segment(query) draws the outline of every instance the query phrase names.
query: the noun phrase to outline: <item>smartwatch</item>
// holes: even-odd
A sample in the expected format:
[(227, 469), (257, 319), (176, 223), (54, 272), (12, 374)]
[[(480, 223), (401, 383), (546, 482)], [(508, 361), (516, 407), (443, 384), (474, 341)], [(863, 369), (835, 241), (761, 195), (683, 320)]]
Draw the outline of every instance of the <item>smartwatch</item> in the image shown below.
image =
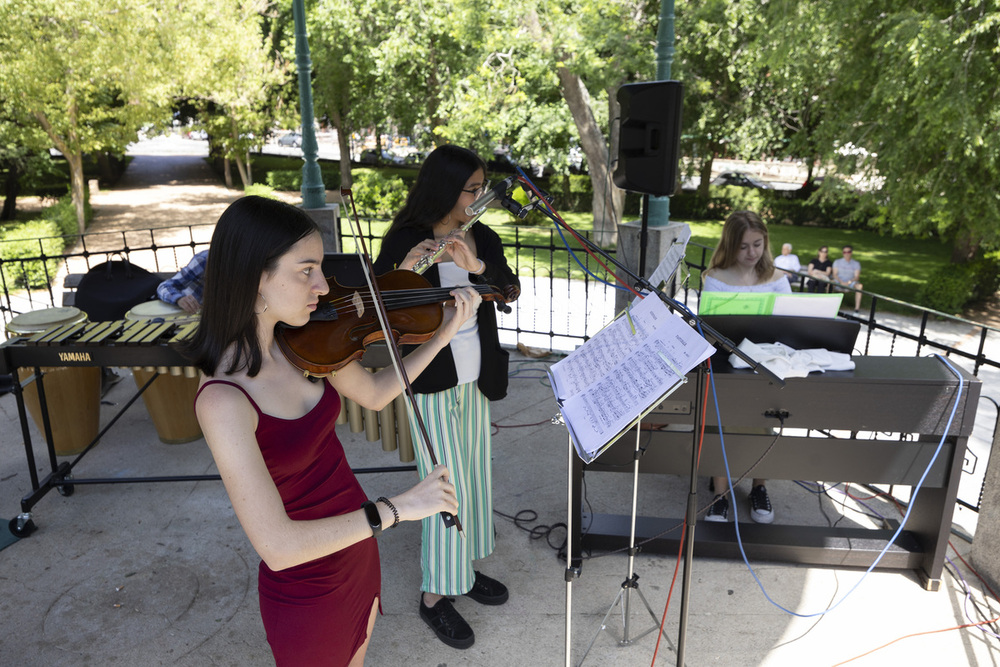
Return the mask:
[(362, 506), (369, 524), (373, 532), (373, 537), (378, 538), (382, 531), (381, 517), (378, 509), (374, 502), (366, 499)]

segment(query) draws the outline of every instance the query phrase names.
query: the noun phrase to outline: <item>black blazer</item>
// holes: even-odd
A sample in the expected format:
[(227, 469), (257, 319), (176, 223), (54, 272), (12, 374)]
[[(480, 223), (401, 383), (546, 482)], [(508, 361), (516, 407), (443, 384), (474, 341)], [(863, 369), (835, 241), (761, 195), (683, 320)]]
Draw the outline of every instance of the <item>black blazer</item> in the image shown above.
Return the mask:
[[(477, 387), (490, 400), (500, 400), (506, 396), (508, 383), (508, 365), (509, 353), (500, 346), (497, 329), (496, 311), (492, 303), (483, 303), (477, 313), (481, 354), (481, 369)], [(486, 264), (483, 275), (469, 274), (470, 282), (477, 284), (489, 284), (502, 290), (509, 285), (520, 286), (518, 278), (508, 266), (499, 235), (481, 222), (475, 222), (469, 231), (475, 241), (478, 257)], [(422, 240), (433, 239), (433, 232), (410, 227), (397, 230), (384, 238), (379, 255), (373, 264), (376, 274), (381, 275), (398, 267), (408, 252)], [(410, 383), (416, 393), (434, 393), (455, 387), (457, 383), (457, 373), (450, 345), (442, 350), (420, 376)], [(433, 265), (422, 274), (434, 287), (441, 287), (437, 265)]]

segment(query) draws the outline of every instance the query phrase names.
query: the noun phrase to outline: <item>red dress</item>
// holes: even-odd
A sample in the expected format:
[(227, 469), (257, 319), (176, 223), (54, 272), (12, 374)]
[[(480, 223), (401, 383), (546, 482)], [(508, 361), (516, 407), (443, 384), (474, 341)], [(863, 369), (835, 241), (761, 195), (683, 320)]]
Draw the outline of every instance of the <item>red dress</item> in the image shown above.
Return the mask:
[[(377, 541), (369, 538), (328, 556), (277, 572), (260, 562), (258, 584), (261, 614), (268, 641), (278, 665), (346, 665), (366, 639), (370, 611), (374, 600), (380, 596), (380, 566)], [(247, 396), (259, 416), (256, 438), (267, 467), (278, 489), (288, 516), (294, 520), (309, 520), (344, 514), (358, 510), (367, 498), (349, 465), (334, 428), (341, 406), (339, 394), (324, 380), (324, 393), (319, 403), (300, 419), (288, 420), (267, 415)], [(209, 380), (203, 387), (216, 382), (243, 387), (224, 380)]]

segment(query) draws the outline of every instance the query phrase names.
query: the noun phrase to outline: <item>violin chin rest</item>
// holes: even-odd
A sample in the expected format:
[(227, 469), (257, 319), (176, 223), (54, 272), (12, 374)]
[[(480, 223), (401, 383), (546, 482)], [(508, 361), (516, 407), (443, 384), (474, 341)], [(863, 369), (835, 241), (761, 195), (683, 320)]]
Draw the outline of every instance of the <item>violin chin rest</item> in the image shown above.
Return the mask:
[(318, 303), (317, 309), (310, 314), (310, 321), (335, 321), (339, 319), (336, 307), (333, 302), (329, 301)]

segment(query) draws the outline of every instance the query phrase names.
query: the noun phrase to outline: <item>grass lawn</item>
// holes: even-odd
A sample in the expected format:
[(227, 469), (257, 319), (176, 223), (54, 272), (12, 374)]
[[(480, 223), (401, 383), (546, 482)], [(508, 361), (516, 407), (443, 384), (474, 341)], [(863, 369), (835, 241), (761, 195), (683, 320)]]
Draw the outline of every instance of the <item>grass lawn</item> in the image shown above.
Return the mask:
[[(772, 225), (769, 229), (770, 242), (773, 254), (779, 254), (783, 243), (791, 243), (803, 266), (816, 256), (819, 247), (826, 244), (829, 248), (829, 256), (832, 261), (840, 258), (842, 245), (851, 244), (854, 248), (854, 257), (862, 266), (861, 281), (865, 290), (915, 304), (916, 294), (926, 277), (940, 267), (949, 265), (951, 248), (937, 240), (885, 237), (870, 231), (830, 228)], [(692, 229), (692, 241), (714, 248), (721, 234), (722, 224), (701, 221), (689, 223)]]
[[(840, 258), (843, 244), (853, 244), (855, 257), (862, 265), (861, 281), (866, 290), (912, 303), (926, 276), (949, 263), (950, 247), (935, 240), (885, 237), (870, 231), (777, 225), (770, 228), (770, 239), (773, 252), (779, 253), (782, 243), (789, 242), (805, 267), (821, 245), (829, 245), (831, 261)], [(483, 218), (501, 237), (508, 248), (518, 241), (521, 245), (519, 263), (522, 268), (534, 266), (538, 276), (551, 264), (556, 277), (583, 278), (583, 272), (564, 249), (562, 240), (552, 225), (516, 226), (506, 212), (490, 210)], [(722, 222), (693, 221), (688, 223), (692, 230), (692, 242), (714, 248), (721, 234)], [(592, 217), (586, 213), (560, 214), (572, 228), (579, 231), (590, 230)], [(372, 232), (379, 236), (389, 223), (373, 222)], [(591, 260), (586, 264), (601, 277), (606, 278), (595, 261)], [(567, 240), (575, 251), (582, 247), (565, 232)], [(689, 256), (696, 261), (701, 256), (689, 245)], [(349, 251), (353, 246), (349, 239), (345, 243)], [(583, 262), (586, 258), (582, 252), (576, 254)], [(377, 254), (377, 243), (372, 251)]]
[[(917, 291), (928, 274), (949, 263), (950, 247), (935, 240), (885, 237), (869, 231), (797, 226), (775, 225), (770, 227), (772, 252), (779, 253), (782, 244), (788, 241), (804, 266), (814, 257), (819, 245), (829, 245), (831, 260), (839, 259), (841, 246), (847, 242), (854, 246), (856, 259), (863, 265), (861, 280), (866, 290), (908, 302), (914, 302)], [(524, 273), (526, 267), (535, 267), (536, 276), (547, 270), (550, 264), (555, 277), (583, 278), (583, 271), (563, 248), (563, 242), (553, 225), (515, 226), (512, 216), (500, 210), (490, 210), (482, 220), (497, 231), (506, 244), (513, 245), (516, 239), (523, 246), (520, 252), (519, 263)], [(276, 169), (301, 169), (301, 159), (282, 156), (259, 155), (254, 157), (253, 168), (258, 175)], [(721, 234), (722, 222), (690, 221), (693, 242), (714, 248)], [(589, 213), (562, 213), (563, 218), (574, 230), (583, 231), (591, 229), (592, 219)], [(409, 181), (416, 176), (416, 169), (382, 168)], [(339, 167), (336, 161), (322, 161), (321, 168), (335, 173)], [(381, 235), (388, 223), (373, 222), (371, 231), (377, 236)], [(598, 273), (602, 269), (591, 259), (586, 265)], [(567, 240), (575, 251), (581, 247), (565, 233)], [(37, 211), (18, 216), (19, 220), (38, 216)], [(577, 253), (580, 260), (585, 262), (585, 254)], [(348, 240), (345, 244), (350, 248), (353, 244)], [(372, 251), (377, 253), (377, 241)]]
[[(853, 245), (855, 258), (862, 264), (861, 282), (868, 291), (912, 303), (925, 278), (937, 269), (949, 263), (951, 248), (935, 239), (924, 239), (885, 237), (870, 231), (784, 225), (771, 225), (770, 230), (771, 251), (778, 254), (783, 243), (790, 242), (804, 267), (822, 244), (830, 247), (830, 260), (840, 259), (842, 245), (849, 243)], [(490, 210), (482, 220), (496, 230), (506, 244), (513, 245), (516, 239), (523, 246), (541, 246), (521, 248), (519, 262), (523, 273), (526, 267), (534, 267), (537, 276), (551, 264), (555, 277), (583, 278), (583, 271), (563, 248), (563, 242), (553, 225), (515, 226), (512, 216), (500, 210)], [(714, 248), (721, 234), (722, 222), (687, 221), (692, 229), (692, 242)], [(573, 229), (583, 232), (593, 227), (590, 213), (560, 213)], [(272, 169), (288, 162), (289, 157), (255, 157), (255, 168)], [(566, 233), (567, 240), (574, 251), (581, 246)], [(373, 222), (372, 231), (379, 234), (386, 226)], [(586, 264), (596, 272), (600, 272), (600, 266), (591, 260)], [(401, 170), (413, 178), (417, 170)], [(579, 260), (585, 261), (585, 254), (578, 253)], [(377, 254), (377, 241), (372, 251)]]

